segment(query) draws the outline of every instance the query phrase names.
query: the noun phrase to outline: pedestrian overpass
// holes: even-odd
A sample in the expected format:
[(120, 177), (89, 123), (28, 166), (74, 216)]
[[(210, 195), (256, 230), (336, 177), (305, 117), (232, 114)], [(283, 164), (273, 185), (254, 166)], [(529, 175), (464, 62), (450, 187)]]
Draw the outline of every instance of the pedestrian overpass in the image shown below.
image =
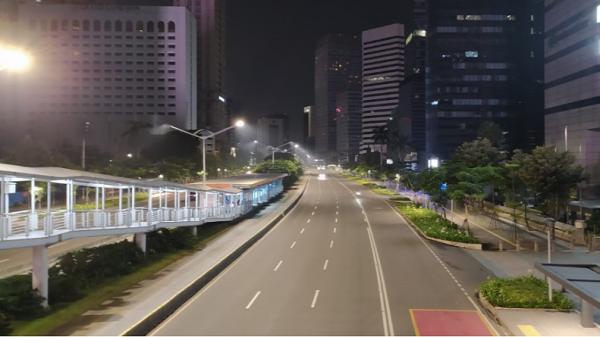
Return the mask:
[(160, 228), (191, 227), (195, 230), (197, 226), (210, 222), (231, 221), (244, 215), (282, 192), (284, 174), (254, 174), (226, 179), (184, 185), (160, 180), (132, 179), (55, 167), (26, 167), (0, 163), (0, 249), (33, 247), (33, 286), (47, 299), (48, 246), (66, 240), (83, 237), (134, 234), (136, 244), (144, 251), (146, 247), (146, 233)]

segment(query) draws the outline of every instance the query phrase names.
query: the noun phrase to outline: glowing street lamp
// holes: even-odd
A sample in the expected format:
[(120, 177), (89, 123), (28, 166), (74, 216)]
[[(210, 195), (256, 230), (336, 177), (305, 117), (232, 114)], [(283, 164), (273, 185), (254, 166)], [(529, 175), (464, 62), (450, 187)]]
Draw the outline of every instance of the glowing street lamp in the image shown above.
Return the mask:
[[(164, 125), (168, 129), (172, 129), (181, 132), (199, 139), (202, 141), (202, 169), (203, 185), (207, 184), (206, 183), (206, 139), (213, 138), (218, 135), (225, 132), (235, 128), (240, 128), (245, 126), (245, 120), (239, 119), (232, 125), (216, 132), (211, 132), (213, 131), (203, 129), (192, 132), (187, 131), (174, 126), (169, 124)], [(162, 127), (157, 128), (162, 130)], [(204, 133), (207, 135), (200, 135)]]
[(24, 51), (19, 49), (0, 45), (0, 71), (25, 71), (31, 67), (32, 59), (30, 55)]

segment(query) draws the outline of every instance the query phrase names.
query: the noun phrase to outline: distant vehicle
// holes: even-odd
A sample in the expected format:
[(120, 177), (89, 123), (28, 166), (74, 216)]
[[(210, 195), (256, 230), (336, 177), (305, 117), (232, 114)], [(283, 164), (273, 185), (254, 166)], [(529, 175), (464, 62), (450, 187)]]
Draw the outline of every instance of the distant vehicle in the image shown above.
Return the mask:
[(318, 175), (318, 180), (326, 180), (326, 175), (321, 173), (321, 174)]
[(318, 168), (316, 169), (321, 170), (325, 170), (325, 166), (320, 165), (316, 167)]

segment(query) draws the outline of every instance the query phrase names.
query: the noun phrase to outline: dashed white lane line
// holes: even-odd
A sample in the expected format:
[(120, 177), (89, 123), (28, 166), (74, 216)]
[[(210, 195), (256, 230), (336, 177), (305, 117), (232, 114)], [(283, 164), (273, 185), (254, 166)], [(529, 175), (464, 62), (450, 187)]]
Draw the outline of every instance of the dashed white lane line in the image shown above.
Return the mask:
[(339, 211), (336, 211), (336, 215), (339, 215)]
[(338, 223), (338, 218), (335, 218), (335, 222)]
[(296, 241), (295, 241), (291, 244), (290, 249), (294, 248), (295, 244), (296, 246)]
[(0, 260), (0, 263), (4, 263), (9, 261), (11, 259), (2, 259), (4, 260)]
[(333, 228), (333, 233), (336, 233), (336, 227)]
[(300, 234), (303, 234), (305, 230), (305, 228), (302, 228), (300, 232)]
[(327, 259), (326, 259), (323, 266), (323, 270), (326, 270), (327, 269), (329, 260)]
[(314, 210), (311, 215), (314, 216), (315, 214)]
[(309, 219), (308, 218), (307, 223), (310, 223), (311, 221), (311, 219)]
[(314, 206), (314, 209), (317, 210), (318, 206)]
[(313, 309), (316, 307), (316, 304), (320, 290), (316, 290), (313, 297), (312, 302), (310, 307)]
[(334, 241), (332, 240), (331, 239), (329, 247), (332, 248), (333, 248)]
[(280, 260), (274, 268), (273, 271), (276, 272), (282, 264), (283, 262), (283, 260)]
[(261, 293), (261, 291), (257, 291), (257, 292), (250, 301), (245, 308), (248, 309), (252, 306), (255, 301)]

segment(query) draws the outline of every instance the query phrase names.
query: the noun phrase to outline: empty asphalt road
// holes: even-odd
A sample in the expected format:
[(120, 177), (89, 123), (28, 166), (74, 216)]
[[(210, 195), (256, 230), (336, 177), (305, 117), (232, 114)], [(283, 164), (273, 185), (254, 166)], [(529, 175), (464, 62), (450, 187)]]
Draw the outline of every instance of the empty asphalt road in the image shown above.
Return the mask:
[[(383, 199), (363, 187), (343, 179), (330, 176), (325, 180), (311, 179), (307, 190), (295, 209), (272, 230), (234, 263), (153, 331), (153, 335), (402, 335), (427, 334), (489, 335), (495, 331), (477, 309), (471, 297), (474, 279), (485, 278), (485, 270), (466, 254), (459, 251), (446, 251), (423, 241)], [(452, 266), (443, 261), (452, 258)], [(469, 281), (466, 285), (461, 282), (462, 277)]]

